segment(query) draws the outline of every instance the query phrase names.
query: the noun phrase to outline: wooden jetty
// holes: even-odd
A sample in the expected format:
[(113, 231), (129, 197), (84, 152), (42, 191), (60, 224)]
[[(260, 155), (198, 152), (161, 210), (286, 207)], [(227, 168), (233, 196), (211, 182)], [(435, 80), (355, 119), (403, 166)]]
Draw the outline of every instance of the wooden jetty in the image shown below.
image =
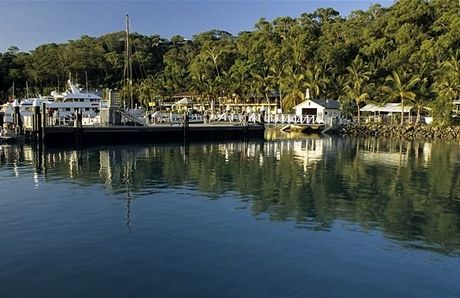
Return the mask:
[[(173, 125), (129, 126), (85, 126), (81, 127), (63, 126), (53, 126), (44, 128), (41, 139), (43, 143), (63, 145), (70, 144), (90, 144), (94, 145), (105, 144), (152, 143), (175, 141), (181, 141), (230, 140), (250, 138), (263, 138), (265, 128), (260, 125), (252, 125), (244, 126), (236, 124), (212, 124), (191, 124), (187, 126)], [(32, 141), (34, 132), (30, 129), (25, 129), (25, 133)]]
[[(153, 143), (175, 141), (231, 140), (253, 138), (264, 138), (265, 123), (249, 123), (247, 116), (240, 122), (231, 122), (191, 123), (189, 116), (186, 112), (178, 123), (164, 123), (152, 124), (146, 123), (138, 125), (134, 122), (130, 125), (119, 125), (107, 123), (96, 125), (83, 125), (81, 109), (75, 114), (75, 118), (71, 125), (58, 125), (47, 115), (45, 104), (41, 107), (34, 102), (32, 116), (21, 117), (18, 105), (14, 107), (13, 116), (13, 123), (9, 124), (17, 135), (23, 136), (33, 144), (80, 145), (124, 144), (131, 143)], [(108, 116), (112, 113), (116, 116), (118, 110), (109, 110)], [(0, 127), (3, 126), (3, 115), (0, 115)], [(120, 114), (112, 119), (120, 118)]]

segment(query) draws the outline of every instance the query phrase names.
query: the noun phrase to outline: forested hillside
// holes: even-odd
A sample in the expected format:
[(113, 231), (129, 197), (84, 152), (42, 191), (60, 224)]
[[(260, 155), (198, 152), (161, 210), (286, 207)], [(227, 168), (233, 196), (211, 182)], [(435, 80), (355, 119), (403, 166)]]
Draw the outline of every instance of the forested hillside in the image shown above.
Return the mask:
[[(224, 101), (245, 102), (270, 100), (268, 96), (275, 91), (281, 95), (280, 105), (285, 111), (303, 100), (308, 87), (313, 97), (339, 99), (342, 103), (345, 112), (356, 114), (356, 106), (371, 102), (404, 101), (416, 106), (429, 105), (439, 123), (449, 123), (452, 101), (460, 97), (460, 0), (400, 0), (388, 8), (373, 4), (367, 11), (355, 11), (345, 18), (332, 8), (323, 8), (311, 13), (305, 13), (296, 18), (280, 17), (272, 21), (261, 18), (256, 24), (253, 31), (240, 32), (236, 37), (224, 31), (214, 30), (197, 34), (189, 41), (178, 35), (168, 40), (157, 35), (147, 36), (135, 33), (131, 35), (135, 99), (144, 104), (153, 99), (168, 97), (179, 92), (190, 91), (198, 98), (212, 98)], [(116, 88), (122, 91), (125, 60), (124, 31), (96, 37), (85, 36), (67, 43), (41, 45), (29, 53), (22, 52), (12, 45), (6, 53), (0, 53), (0, 97), (4, 102), (11, 94), (13, 81), (17, 98), (24, 96), (27, 81), (30, 93), (48, 94), (53, 89), (62, 89), (70, 73), (82, 84), (86, 78), (91, 89)]]

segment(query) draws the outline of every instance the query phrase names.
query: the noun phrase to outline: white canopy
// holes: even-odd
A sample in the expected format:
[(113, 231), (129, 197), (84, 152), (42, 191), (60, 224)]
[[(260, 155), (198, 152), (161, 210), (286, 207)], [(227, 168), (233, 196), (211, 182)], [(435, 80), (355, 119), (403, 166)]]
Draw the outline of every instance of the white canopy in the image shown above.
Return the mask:
[[(374, 112), (395, 113), (400, 113), (402, 112), (402, 108), (401, 103), (388, 103), (382, 106), (381, 106), (373, 104), (368, 104), (360, 109), (361, 112)], [(409, 113), (413, 106), (406, 106), (405, 104), (404, 109), (404, 113)]]
[(194, 102), (190, 99), (185, 97), (175, 103), (174, 105), (192, 105), (193, 103)]

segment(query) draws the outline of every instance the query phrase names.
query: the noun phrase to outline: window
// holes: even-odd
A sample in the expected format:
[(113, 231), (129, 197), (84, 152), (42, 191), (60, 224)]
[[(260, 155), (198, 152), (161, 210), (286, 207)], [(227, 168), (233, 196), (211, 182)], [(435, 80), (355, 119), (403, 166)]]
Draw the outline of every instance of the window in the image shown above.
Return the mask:
[(315, 108), (302, 108), (302, 114), (303, 116), (310, 115), (316, 115), (317, 113), (317, 109)]

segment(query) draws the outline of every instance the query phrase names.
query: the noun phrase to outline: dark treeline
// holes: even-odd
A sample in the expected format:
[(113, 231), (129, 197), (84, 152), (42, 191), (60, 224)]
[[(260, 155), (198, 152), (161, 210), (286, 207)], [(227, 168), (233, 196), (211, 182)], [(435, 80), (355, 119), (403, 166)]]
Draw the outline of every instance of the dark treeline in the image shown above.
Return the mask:
[[(439, 124), (449, 124), (452, 101), (460, 97), (460, 4), (458, 0), (400, 0), (388, 8), (373, 4), (367, 11), (355, 11), (345, 18), (332, 8), (321, 8), (312, 13), (305, 13), (296, 18), (280, 17), (270, 22), (263, 18), (256, 23), (254, 31), (240, 32), (236, 37), (224, 31), (213, 30), (195, 35), (190, 41), (176, 35), (169, 40), (156, 35), (148, 36), (135, 33), (130, 36), (133, 55), (134, 91), (135, 100), (144, 104), (156, 98), (164, 98), (180, 92), (192, 92), (197, 98), (236, 102), (273, 101), (273, 93), (280, 94), (279, 106), (285, 111), (303, 100), (308, 87), (313, 97), (339, 99), (346, 114), (360, 114), (356, 108), (367, 102), (402, 102), (419, 108), (427, 105), (433, 108), (433, 115)], [(116, 32), (97, 37), (83, 36), (79, 39), (62, 44), (43, 44), (29, 53), (20, 52), (14, 45), (6, 53), (0, 53), (0, 98), (6, 100), (11, 94), (14, 81), (17, 98), (25, 95), (25, 86), (28, 81), (29, 93), (45, 94), (54, 89), (63, 89), (70, 72), (81, 83), (87, 78), (92, 89), (117, 88), (123, 91), (123, 78), (125, 61), (124, 32)]]

